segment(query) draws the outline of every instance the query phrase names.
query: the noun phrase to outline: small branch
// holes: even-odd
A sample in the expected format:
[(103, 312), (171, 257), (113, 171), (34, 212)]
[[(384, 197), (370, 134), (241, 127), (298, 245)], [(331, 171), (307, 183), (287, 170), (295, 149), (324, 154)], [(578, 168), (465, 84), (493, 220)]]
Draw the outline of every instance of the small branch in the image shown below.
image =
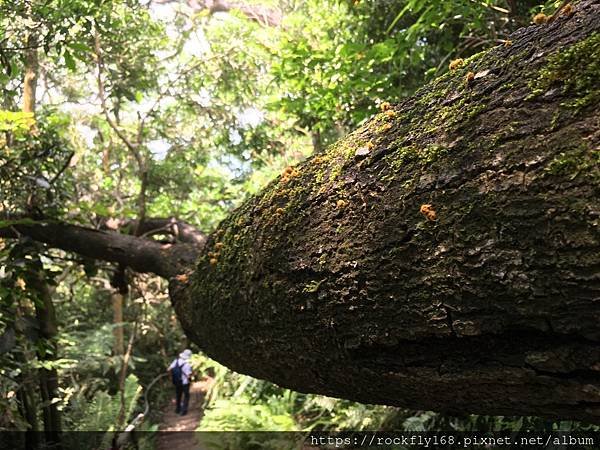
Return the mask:
[(116, 430), (120, 429), (125, 419), (125, 385), (127, 373), (127, 370), (133, 349), (133, 345), (136, 337), (139, 323), (139, 318), (140, 314), (138, 314), (135, 319), (130, 337), (128, 343), (127, 350), (123, 356), (119, 378), (120, 401), (120, 409), (117, 420), (117, 425)]
[(95, 51), (97, 70), (97, 84), (99, 97), (102, 111), (109, 125), (130, 151), (135, 158), (139, 166), (141, 166), (143, 162), (139, 153), (138, 149), (135, 144), (131, 142), (119, 127), (108, 111), (104, 83), (102, 79), (103, 67), (104, 67), (101, 52), (100, 35), (96, 29), (95, 36)]
[(148, 111), (140, 120), (138, 128), (138, 143), (140, 141), (146, 121), (150, 115), (154, 112), (155, 109), (159, 104), (162, 99), (164, 99), (176, 82), (177, 82), (183, 77), (199, 67), (207, 61), (202, 61), (188, 67), (187, 69), (180, 72), (174, 80), (170, 80), (166, 88), (161, 91), (158, 95), (156, 99)]
[(504, 8), (499, 7), (495, 5), (488, 4), (484, 2), (475, 0), (471, 0), (471, 2), (485, 7), (493, 10), (502, 14), (504, 14), (509, 15), (511, 11), (508, 10)]
[[(104, 84), (102, 79), (102, 75), (104, 66), (103, 64), (100, 35), (96, 29), (95, 34), (94, 44), (97, 68), (97, 83), (99, 96), (103, 113), (109, 125), (125, 145), (136, 161), (141, 185), (138, 197), (138, 216), (139, 224), (144, 222), (146, 211), (146, 193), (148, 182), (148, 178), (146, 162), (139, 150), (143, 137), (143, 129), (144, 123), (141, 118), (138, 126), (137, 139), (135, 143), (131, 142), (127, 136), (123, 132), (108, 111)], [(139, 234), (136, 229), (136, 235)]]
[(188, 243), (200, 246), (206, 242), (206, 235), (188, 223), (172, 218), (149, 218), (145, 220), (140, 230), (141, 235), (145, 236), (149, 236), (163, 233), (164, 232), (174, 237), (177, 242)]
[(148, 182), (148, 174), (146, 170), (142, 170), (140, 174), (140, 180), (141, 184), (139, 193), (138, 198), (138, 212), (137, 225), (133, 235), (140, 236), (141, 232), (141, 229), (146, 218), (146, 193)]
[(19, 51), (38, 49), (42, 48), (42, 45), (25, 45), (27, 46), (15, 47), (0, 47), (0, 51), (7, 52), (21, 52)]
[(49, 182), (50, 185), (53, 185), (63, 173), (69, 166), (75, 153), (72, 151), (64, 164), (61, 168)]

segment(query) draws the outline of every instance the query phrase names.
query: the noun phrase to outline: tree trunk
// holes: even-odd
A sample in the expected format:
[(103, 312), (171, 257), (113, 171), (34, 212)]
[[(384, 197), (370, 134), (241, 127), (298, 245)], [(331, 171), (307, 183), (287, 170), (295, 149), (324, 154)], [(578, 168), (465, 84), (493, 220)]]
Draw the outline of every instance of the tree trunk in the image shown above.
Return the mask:
[[(56, 342), (57, 328), (56, 317), (51, 293), (43, 273), (37, 272), (32, 274), (30, 282), (37, 296), (35, 304), (36, 317), (40, 328), (40, 336), (42, 341), (38, 346), (38, 357), (41, 362), (50, 362), (56, 359), (57, 347)], [(60, 450), (61, 446), (60, 435), (62, 429), (60, 412), (54, 399), (58, 397), (58, 374), (55, 368), (48, 369), (43, 367), (38, 370), (43, 416), (45, 441), (46, 445)], [(23, 95), (22, 112), (35, 113), (37, 85), (39, 72), (38, 47), (38, 40), (37, 33), (32, 32), (28, 35), (27, 42), (28, 49), (25, 54), (25, 71), (23, 87)]]
[(26, 41), (28, 48), (25, 54), (25, 70), (23, 86), (23, 97), (22, 110), (23, 112), (32, 113), (35, 111), (35, 107), (37, 87), (37, 81), (39, 68), (37, 42), (37, 38), (35, 33), (31, 33)]
[[(17, 353), (16, 357), (18, 362), (22, 369), (16, 380), (20, 386), (17, 390), (18, 407), (21, 414), (28, 426), (24, 438), (25, 447), (28, 449), (37, 450), (40, 446), (39, 424), (37, 414), (38, 397), (36, 388), (38, 379), (37, 375), (31, 367), (31, 362), (35, 356), (34, 351), (30, 348), (29, 343), (26, 337), (23, 342), (21, 352)], [(21, 304), (18, 304), (16, 310), (15, 330), (17, 335), (27, 335), (31, 336), (31, 323), (28, 319), (29, 314), (25, 312)]]
[[(55, 361), (57, 352), (56, 336), (58, 331), (55, 312), (51, 292), (42, 272), (32, 274), (30, 281), (31, 287), (37, 295), (35, 306), (36, 316), (40, 329), (41, 344), (38, 344), (38, 357), (41, 363)], [(44, 425), (44, 432), (46, 445), (57, 449), (61, 448), (60, 434), (62, 430), (61, 419), (61, 414), (58, 408), (58, 403), (53, 400), (59, 397), (58, 390), (59, 386), (57, 369), (53, 368), (48, 369), (43, 367), (39, 369), (39, 381), (42, 400), (42, 406)]]
[(123, 320), (123, 309), (124, 297), (119, 290), (114, 290), (111, 294), (113, 317), (113, 336), (114, 340), (113, 345), (113, 355), (123, 355), (124, 351), (124, 343)]
[(512, 37), (512, 45), (498, 47), (474, 57), (421, 90), (416, 96), (382, 113), (324, 153), (287, 172), (227, 218), (209, 240), (188, 286), (172, 281), (172, 298), (185, 331), (207, 354), (236, 371), (267, 379), (286, 387), (365, 402), (457, 413), (548, 416), (600, 423), (600, 116), (599, 112), (600, 6), (596, 0), (577, 3), (573, 17), (562, 16), (550, 24), (522, 29)]
[(15, 237), (17, 232), (53, 246), (169, 277), (171, 300), (187, 335), (212, 357), (235, 370), (295, 389), (362, 401), (447, 412), (511, 415), (536, 415), (600, 423), (600, 98), (600, 25), (598, 0), (576, 2), (574, 15), (516, 31), (511, 43), (477, 55), (419, 91), (416, 96), (382, 112), (342, 141), (285, 173), (229, 216), (209, 238), (165, 245), (142, 238), (52, 222), (0, 228), (0, 237)]
[(114, 339), (113, 346), (113, 354), (122, 356), (124, 353), (124, 339), (123, 316), (124, 297), (128, 291), (128, 285), (125, 272), (125, 267), (119, 264), (111, 279), (111, 285), (113, 289), (111, 294), (113, 317), (113, 335)]

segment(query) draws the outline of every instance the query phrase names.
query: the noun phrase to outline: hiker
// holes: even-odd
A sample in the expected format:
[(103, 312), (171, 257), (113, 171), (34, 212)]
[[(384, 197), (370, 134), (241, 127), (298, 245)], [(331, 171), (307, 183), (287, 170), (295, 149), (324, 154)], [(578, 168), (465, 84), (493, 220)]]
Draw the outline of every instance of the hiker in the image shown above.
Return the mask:
[[(172, 381), (175, 386), (176, 396), (176, 406), (175, 413), (183, 416), (187, 414), (190, 395), (190, 378), (192, 373), (192, 369), (189, 360), (192, 354), (191, 350), (185, 349), (171, 364), (167, 370), (167, 371), (171, 373)], [(181, 402), (183, 394), (183, 405)]]

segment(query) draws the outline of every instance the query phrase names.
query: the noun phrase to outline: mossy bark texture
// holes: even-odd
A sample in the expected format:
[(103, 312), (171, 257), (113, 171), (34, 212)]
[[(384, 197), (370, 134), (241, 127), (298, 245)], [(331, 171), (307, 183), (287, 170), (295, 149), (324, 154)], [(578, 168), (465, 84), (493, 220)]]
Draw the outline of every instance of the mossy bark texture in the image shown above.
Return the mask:
[(512, 45), (500, 46), (476, 56), (419, 91), (416, 96), (384, 110), (339, 143), (285, 173), (226, 219), (209, 239), (190, 278), (171, 282), (176, 311), (188, 336), (210, 356), (237, 371), (273, 381), (285, 387), (366, 402), (446, 412), (559, 417), (600, 423), (600, 1), (583, 1), (575, 4), (575, 14), (544, 25), (527, 27), (512, 35)]

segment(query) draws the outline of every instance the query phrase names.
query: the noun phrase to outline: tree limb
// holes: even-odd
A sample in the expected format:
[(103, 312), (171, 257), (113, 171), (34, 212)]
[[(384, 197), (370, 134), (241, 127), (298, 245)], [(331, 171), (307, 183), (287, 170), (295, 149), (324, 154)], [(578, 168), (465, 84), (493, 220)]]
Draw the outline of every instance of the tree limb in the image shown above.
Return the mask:
[(103, 219), (101, 223), (101, 228), (105, 228), (113, 231), (134, 230), (139, 229), (139, 236), (150, 236), (160, 234), (167, 234), (173, 237), (175, 241), (192, 244), (200, 247), (204, 245), (207, 239), (206, 235), (193, 226), (173, 217), (169, 218), (148, 218), (140, 225), (138, 220), (134, 220), (126, 219), (127, 220), (113, 218)]
[(513, 45), (494, 47), (424, 87), (415, 96), (385, 110), (333, 146), (284, 174), (233, 212), (210, 237), (187, 287), (171, 284), (170, 294), (185, 332), (208, 355), (236, 371), (269, 380), (288, 388), (366, 402), (455, 413), (535, 415), (600, 423), (600, 164), (600, 89), (597, 63), (600, 44), (600, 1), (578, 1), (572, 16), (562, 15), (553, 23), (519, 30), (509, 37)]
[(163, 244), (149, 239), (108, 231), (98, 230), (64, 223), (56, 221), (47, 221), (31, 224), (18, 224), (10, 227), (0, 228), (0, 237), (7, 238), (16, 238), (25, 236), (54, 248), (76, 253), (90, 258), (117, 263), (127, 266), (138, 272), (150, 272), (168, 279), (189, 270), (193, 265), (199, 251), (202, 247), (203, 241), (197, 232), (193, 234), (193, 240), (188, 228), (184, 226), (184, 236), (195, 243), (187, 243)]

